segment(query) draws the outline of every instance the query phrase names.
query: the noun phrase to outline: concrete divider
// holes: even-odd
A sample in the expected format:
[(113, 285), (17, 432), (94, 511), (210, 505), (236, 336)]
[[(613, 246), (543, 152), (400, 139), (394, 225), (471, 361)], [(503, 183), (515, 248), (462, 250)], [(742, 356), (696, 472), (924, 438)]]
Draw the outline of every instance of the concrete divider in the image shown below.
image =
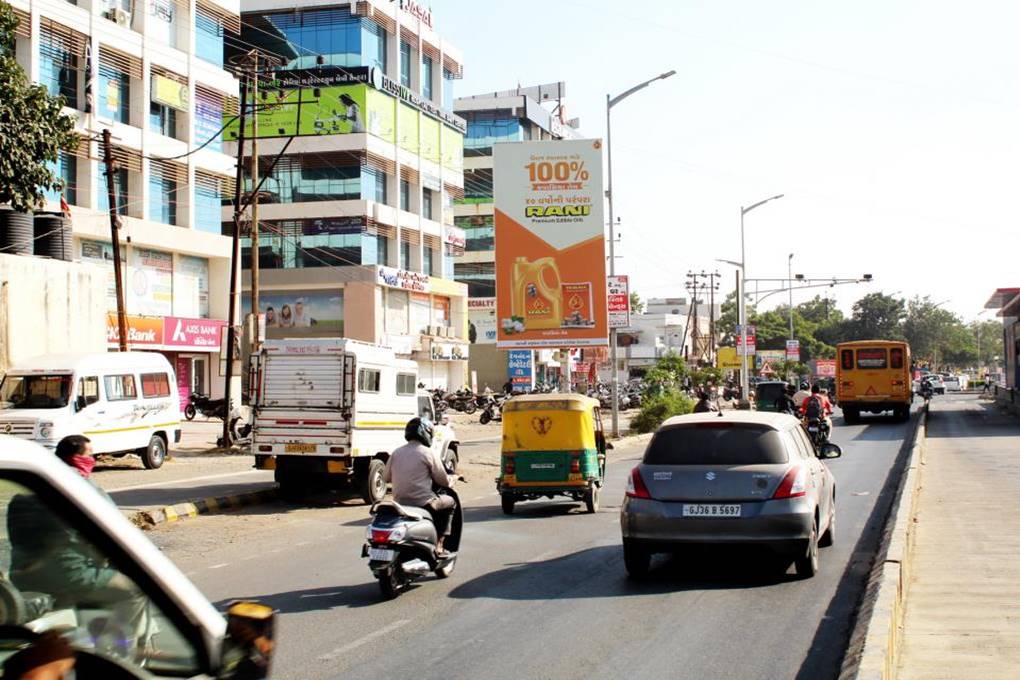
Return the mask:
[(210, 497), (193, 501), (185, 502), (149, 510), (139, 511), (128, 517), (134, 524), (145, 530), (151, 529), (161, 524), (175, 522), (191, 517), (265, 503), (275, 500), (278, 496), (278, 488), (270, 488), (252, 492), (218, 497)]
[[(839, 677), (842, 680), (890, 680), (895, 678), (902, 625), (903, 609), (910, 577), (910, 559), (914, 536), (914, 522), (917, 494), (921, 487), (920, 470), (922, 465), (928, 412), (925, 408), (915, 429), (904, 476), (873, 566)], [(863, 643), (858, 646), (854, 643), (863, 638)]]

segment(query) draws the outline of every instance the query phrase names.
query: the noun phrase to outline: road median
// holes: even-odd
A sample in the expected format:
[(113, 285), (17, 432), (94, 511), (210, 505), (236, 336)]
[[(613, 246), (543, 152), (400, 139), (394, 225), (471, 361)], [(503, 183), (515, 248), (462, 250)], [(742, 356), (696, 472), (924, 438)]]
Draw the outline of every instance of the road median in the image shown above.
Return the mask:
[(149, 530), (161, 525), (176, 522), (199, 515), (239, 509), (249, 506), (267, 503), (277, 499), (279, 494), (276, 487), (255, 491), (216, 497), (210, 497), (149, 509), (137, 511), (127, 516), (133, 523), (144, 530)]
[(910, 576), (911, 545), (914, 537), (914, 519), (918, 493), (920, 489), (920, 467), (923, 463), (928, 413), (926, 408), (922, 410), (914, 431), (906, 466), (898, 490), (897, 497), (892, 506), (850, 639), (840, 674), (840, 680), (884, 680), (895, 678), (897, 662), (902, 635), (903, 607)]

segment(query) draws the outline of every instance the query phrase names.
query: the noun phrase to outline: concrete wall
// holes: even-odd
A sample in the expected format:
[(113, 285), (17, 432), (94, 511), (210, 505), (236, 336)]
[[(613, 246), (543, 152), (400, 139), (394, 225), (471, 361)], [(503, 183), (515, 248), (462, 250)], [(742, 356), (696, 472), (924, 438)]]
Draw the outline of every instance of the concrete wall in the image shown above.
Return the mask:
[(0, 372), (6, 371), (10, 365), (27, 358), (44, 354), (106, 352), (106, 298), (107, 272), (97, 265), (67, 262), (24, 256), (0, 255)]
[(485, 389), (486, 384), (494, 391), (500, 391), (508, 378), (507, 365), (507, 350), (498, 350), (496, 344), (473, 344), (470, 348), (467, 377), (465, 381), (470, 382), (470, 371), (477, 371), (477, 380), (479, 392)]

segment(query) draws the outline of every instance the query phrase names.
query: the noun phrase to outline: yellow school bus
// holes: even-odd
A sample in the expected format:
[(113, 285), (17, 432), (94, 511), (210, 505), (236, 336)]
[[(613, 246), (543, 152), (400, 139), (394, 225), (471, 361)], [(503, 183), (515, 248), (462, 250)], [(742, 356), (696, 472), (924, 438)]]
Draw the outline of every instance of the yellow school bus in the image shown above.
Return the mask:
[(837, 368), (836, 383), (838, 403), (842, 409), (846, 422), (853, 423), (858, 421), (862, 412), (879, 413), (890, 410), (896, 418), (904, 421), (909, 419), (912, 391), (910, 347), (906, 342), (874, 340), (848, 342), (837, 344)]

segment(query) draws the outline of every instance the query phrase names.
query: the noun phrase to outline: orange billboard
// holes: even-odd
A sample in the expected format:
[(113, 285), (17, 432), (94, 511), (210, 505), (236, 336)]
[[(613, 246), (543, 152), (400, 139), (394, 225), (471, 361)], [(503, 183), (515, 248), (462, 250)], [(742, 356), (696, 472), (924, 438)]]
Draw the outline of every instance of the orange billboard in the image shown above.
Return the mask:
[(494, 176), (497, 342), (499, 348), (578, 347), (608, 345), (601, 149), (601, 140), (549, 140), (495, 144), (493, 148)]

